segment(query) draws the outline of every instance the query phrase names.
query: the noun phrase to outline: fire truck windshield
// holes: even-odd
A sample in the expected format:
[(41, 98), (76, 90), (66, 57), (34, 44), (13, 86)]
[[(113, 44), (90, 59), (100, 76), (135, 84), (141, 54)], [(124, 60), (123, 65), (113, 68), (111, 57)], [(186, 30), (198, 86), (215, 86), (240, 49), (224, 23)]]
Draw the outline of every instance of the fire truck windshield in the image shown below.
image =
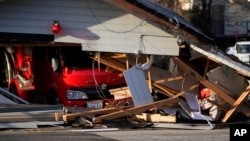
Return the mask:
[(88, 54), (80, 49), (76, 48), (72, 48), (68, 47), (63, 49), (64, 65), (68, 67), (83, 68), (91, 68), (92, 66), (92, 60), (89, 55), (90, 54)]

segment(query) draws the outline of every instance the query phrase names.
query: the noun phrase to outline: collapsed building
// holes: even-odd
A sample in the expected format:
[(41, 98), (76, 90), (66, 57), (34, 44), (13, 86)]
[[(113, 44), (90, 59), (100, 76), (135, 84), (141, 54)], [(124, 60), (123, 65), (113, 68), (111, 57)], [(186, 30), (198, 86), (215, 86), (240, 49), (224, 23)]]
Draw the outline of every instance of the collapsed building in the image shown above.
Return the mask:
[[(99, 123), (106, 120), (113, 120), (122, 117), (128, 116), (140, 118), (147, 121), (151, 121), (156, 118), (159, 123), (162, 120), (166, 122), (176, 122), (177, 112), (186, 118), (192, 120), (218, 121), (227, 122), (233, 117), (239, 113), (243, 113), (246, 118), (250, 116), (248, 107), (247, 98), (249, 94), (249, 66), (232, 56), (227, 55), (215, 45), (213, 39), (204, 34), (177, 14), (161, 6), (149, 1), (141, 0), (131, 0), (116, 1), (112, 0), (94, 1), (65, 1), (62, 5), (50, 4), (57, 6), (57, 11), (50, 7), (51, 12), (40, 10), (44, 8), (46, 2), (36, 2), (27, 4), (24, 0), (17, 3), (10, 0), (2, 1), (0, 7), (3, 9), (0, 15), (2, 19), (0, 23), (4, 28), (0, 28), (1, 47), (15, 46), (32, 47), (45, 46), (49, 47), (56, 46), (81, 46), (82, 51), (90, 52), (95, 55), (91, 58), (99, 64), (102, 64), (112, 69), (120, 71), (125, 78), (127, 86), (109, 90), (114, 96), (115, 100), (109, 103), (102, 109), (96, 109), (84, 112), (64, 112), (56, 114), (56, 120), (62, 120), (67, 123), (80, 117), (96, 116), (92, 119), (92, 123)], [(52, 15), (57, 14), (56, 20), (60, 21), (62, 33), (59, 34), (51, 32), (49, 23), (56, 19), (45, 16), (48, 13)], [(40, 16), (30, 15), (33, 18), (14, 18), (31, 11), (35, 12)], [(164, 112), (164, 116), (158, 113), (153, 115), (151, 111), (157, 111), (160, 110)], [(5, 10), (10, 6), (14, 7), (12, 12)], [(39, 25), (41, 19), (44, 19), (44, 26)], [(21, 26), (18, 23), (28, 23)], [(31, 8), (36, 5), (38, 9)], [(6, 18), (8, 14), (12, 16)], [(208, 113), (203, 114), (204, 110)], [(41, 35), (47, 38), (41, 38)], [(24, 6), (29, 7), (28, 10)]]

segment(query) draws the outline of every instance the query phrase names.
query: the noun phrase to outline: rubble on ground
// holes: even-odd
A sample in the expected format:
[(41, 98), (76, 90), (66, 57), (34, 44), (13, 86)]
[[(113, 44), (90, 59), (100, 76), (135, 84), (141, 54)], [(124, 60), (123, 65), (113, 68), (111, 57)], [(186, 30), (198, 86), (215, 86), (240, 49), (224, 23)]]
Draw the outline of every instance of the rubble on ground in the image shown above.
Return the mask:
[[(65, 124), (85, 128), (91, 128), (96, 130), (96, 127), (101, 124), (114, 127), (114, 125), (121, 127), (124, 125), (134, 128), (142, 128), (146, 127), (157, 128), (205, 129), (214, 129), (218, 123), (222, 124), (234, 121), (244, 121), (250, 118), (250, 113), (248, 99), (250, 86), (248, 83), (248, 74), (249, 66), (245, 64), (243, 68), (241, 63), (235, 62), (217, 53), (205, 52), (208, 57), (196, 60), (189, 61), (179, 57), (169, 57), (169, 64), (167, 69), (160, 67), (156, 64), (150, 62), (147, 55), (136, 56), (128, 54), (103, 53), (92, 59), (105, 65), (111, 69), (116, 69), (122, 71), (128, 86), (109, 90), (113, 94), (115, 99), (106, 103), (105, 107), (98, 109), (75, 107), (65, 107), (62, 105), (41, 105), (31, 104), (15, 97), (8, 97), (4, 89), (1, 89), (0, 102), (6, 101), (0, 104), (0, 128), (35, 128), (40, 125)], [(154, 62), (160, 63), (158, 60)], [(233, 65), (238, 67), (231, 67)]]

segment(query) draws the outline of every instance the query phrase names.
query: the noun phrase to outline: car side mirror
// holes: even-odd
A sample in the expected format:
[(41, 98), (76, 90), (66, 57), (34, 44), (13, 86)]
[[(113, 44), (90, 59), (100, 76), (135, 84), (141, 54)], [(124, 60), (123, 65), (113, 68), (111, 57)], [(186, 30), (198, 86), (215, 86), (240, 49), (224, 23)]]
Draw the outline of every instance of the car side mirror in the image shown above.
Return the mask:
[(52, 68), (54, 72), (58, 71), (60, 68), (60, 64), (59, 59), (55, 58), (52, 58), (52, 63), (51, 61)]
[(230, 55), (234, 55), (234, 48), (232, 47), (228, 47), (225, 52), (226, 52), (226, 54)]

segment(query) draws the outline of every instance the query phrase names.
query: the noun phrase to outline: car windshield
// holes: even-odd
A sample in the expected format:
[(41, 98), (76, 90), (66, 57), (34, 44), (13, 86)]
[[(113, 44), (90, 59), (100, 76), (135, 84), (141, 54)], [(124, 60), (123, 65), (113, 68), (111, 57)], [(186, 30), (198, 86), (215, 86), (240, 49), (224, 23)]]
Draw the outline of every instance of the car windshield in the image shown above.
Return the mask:
[(237, 52), (240, 53), (250, 53), (250, 44), (248, 45), (237, 45)]

